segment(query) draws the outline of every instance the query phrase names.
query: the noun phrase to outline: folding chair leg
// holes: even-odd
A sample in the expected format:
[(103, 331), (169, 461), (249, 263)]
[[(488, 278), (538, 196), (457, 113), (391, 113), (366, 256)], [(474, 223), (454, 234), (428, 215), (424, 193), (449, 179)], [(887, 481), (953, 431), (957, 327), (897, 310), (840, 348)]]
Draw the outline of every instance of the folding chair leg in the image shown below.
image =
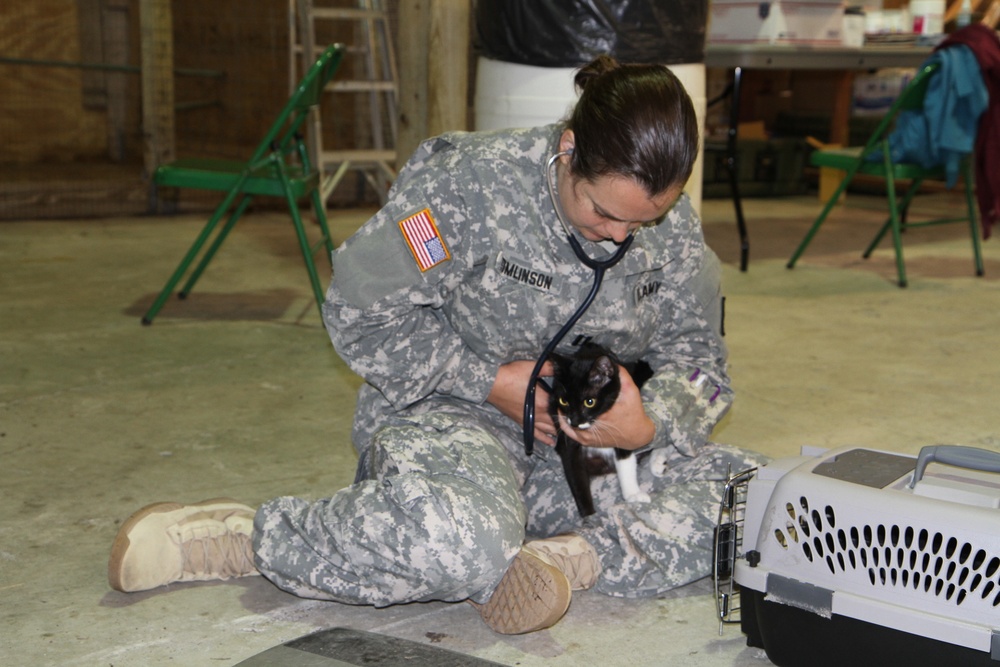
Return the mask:
[(248, 194), (240, 202), (223, 227), (218, 234), (181, 290), (178, 295), (182, 299), (188, 296), (203, 272), (222, 244), (237, 221), (245, 211), (252, 199)]
[(328, 221), (325, 214), (325, 209), (318, 188), (312, 191), (311, 197), (313, 208), (323, 236), (322, 241), (326, 250), (328, 261), (334, 250), (332, 239), (328, 225)]
[(887, 196), (890, 214), (889, 226), (892, 231), (898, 280), (898, 285), (902, 288), (907, 286), (907, 281), (902, 246), (901, 230), (895, 188), (895, 181), (887, 148), (885, 152), (886, 170), (886, 178)]
[(303, 257), (313, 290), (321, 318), (322, 318), (322, 305), (325, 300), (324, 292), (321, 286), (315, 264), (312, 257), (312, 253), (299, 211), (293, 200), (290, 204), (291, 214), (298, 238)]
[(969, 223), (974, 255), (975, 270), (977, 276), (984, 276), (984, 267), (981, 252), (979, 233), (977, 222), (975, 203), (971, 181), (971, 170), (967, 168), (967, 163), (963, 175), (963, 179), (965, 186), (965, 190), (967, 209), (967, 215)]
[[(900, 230), (905, 232), (906, 226), (906, 216), (911, 202), (923, 181), (923, 179), (917, 179), (911, 186), (904, 197), (898, 208), (899, 211), (898, 216)], [(892, 227), (892, 215), (890, 215), (873, 239), (862, 255), (863, 259), (868, 259), (881, 241), (886, 233)]]
[(322, 319), (322, 306), (325, 300), (324, 293), (320, 283), (309, 243), (295, 197), (293, 196), (290, 184), (282, 166), (279, 161), (277, 165), (278, 174), (284, 186), (285, 196), (299, 242), (300, 247), (313, 290), (320, 316)]
[(845, 176), (838, 187), (829, 199), (821, 212), (814, 222), (786, 265), (788, 269), (792, 269), (806, 249), (832, 209), (848, 186), (854, 175), (857, 169), (857, 165), (845, 175)]
[(869, 259), (872, 253), (881, 241), (891, 226), (892, 222), (892, 216), (890, 215), (886, 220), (870, 243), (862, 254), (862, 259)]
[(141, 320), (143, 325), (150, 325), (169, 297), (177, 284), (201, 250), (205, 243), (211, 235), (222, 216), (232, 203), (238, 193), (238, 189), (234, 188), (220, 205), (215, 210), (167, 282), (154, 302), (147, 311)]

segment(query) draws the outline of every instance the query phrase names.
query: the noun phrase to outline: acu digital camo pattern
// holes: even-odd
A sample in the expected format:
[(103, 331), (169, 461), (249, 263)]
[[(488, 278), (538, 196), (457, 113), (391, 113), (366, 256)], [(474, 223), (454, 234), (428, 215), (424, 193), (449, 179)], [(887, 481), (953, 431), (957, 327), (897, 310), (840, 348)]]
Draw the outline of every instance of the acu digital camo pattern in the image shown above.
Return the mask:
[[(419, 600), (486, 600), (525, 539), (571, 531), (582, 533), (600, 553), (603, 570), (596, 589), (617, 596), (651, 596), (709, 574), (717, 502), (729, 465), (735, 471), (758, 464), (756, 455), (707, 442), (710, 431), (732, 403), (721, 335), (719, 261), (704, 243), (698, 218), (685, 194), (658, 225), (641, 228), (623, 261), (608, 270), (593, 305), (563, 341), (561, 352), (589, 339), (608, 347), (624, 359), (645, 359), (656, 373), (642, 388), (645, 409), (657, 427), (652, 454), (640, 474), (641, 487), (652, 495), (652, 503), (624, 505), (614, 475), (594, 482), (598, 514), (581, 522), (554, 450), (542, 446), (526, 457), (520, 427), (485, 402), (500, 364), (534, 359), (581, 304), (595, 277), (573, 254), (551, 203), (544, 170), (563, 128), (557, 125), (527, 130), (448, 135), (425, 141), (400, 173), (384, 207), (334, 253), (334, 272), (323, 315), (337, 352), (366, 382), (359, 394), (352, 439), (360, 455), (357, 483), (315, 504), (283, 497), (264, 505), (257, 514), (254, 539), (258, 567), (281, 587), (302, 596), (381, 606)], [(450, 257), (425, 270), (415, 258), (400, 222), (427, 209)], [(595, 259), (611, 254), (613, 245), (580, 241)]]

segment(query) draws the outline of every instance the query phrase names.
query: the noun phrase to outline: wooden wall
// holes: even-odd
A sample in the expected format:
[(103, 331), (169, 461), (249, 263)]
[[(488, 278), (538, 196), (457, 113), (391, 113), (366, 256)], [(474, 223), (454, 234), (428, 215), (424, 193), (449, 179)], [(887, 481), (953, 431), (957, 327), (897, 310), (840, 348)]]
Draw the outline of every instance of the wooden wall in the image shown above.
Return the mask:
[[(0, 205), (0, 219), (128, 214), (150, 209), (147, 172), (143, 160), (140, 0), (36, 0), (0, 3)], [(176, 154), (241, 158), (252, 150), (287, 99), (290, 90), (288, 0), (171, 0), (175, 98), (174, 137)], [(113, 70), (85, 67), (99, 62), (115, 66)], [(353, 115), (346, 114), (347, 132)]]
[[(109, 126), (109, 106), (118, 127), (136, 126), (137, 74), (101, 72), (71, 67), (42, 67), (0, 62), (0, 135), (4, 147), (0, 155), (0, 161), (8, 163), (69, 162), (107, 159), (115, 133)], [(73, 62), (100, 61), (102, 43), (88, 40), (91, 52), (81, 53), (81, 34), (88, 34), (80, 22), (79, 3), (69, 0), (34, 0), (30, 2), (0, 3), (0, 56), (19, 60)], [(122, 159), (139, 148), (133, 141), (115, 152)], [(130, 52), (108, 54), (115, 59), (137, 61)], [(109, 24), (114, 22), (116, 10), (110, 10)], [(123, 33), (130, 32), (125, 24)]]
[[(0, 161), (22, 163), (45, 161), (116, 160), (109, 152), (109, 115), (114, 114), (117, 127), (124, 133), (128, 148), (120, 158), (133, 161), (141, 157), (138, 1), (134, 0), (36, 0), (0, 4), (0, 56), (25, 63), (0, 62), (0, 134), (5, 139)], [(173, 0), (173, 44), (177, 74), (175, 86), (178, 149), (240, 154), (247, 141), (254, 145), (286, 100), (289, 92), (287, 0), (253, 0), (251, 12), (246, 0)], [(99, 63), (109, 57), (131, 69), (125, 73), (81, 69), (81, 63)], [(99, 79), (104, 81), (104, 88), (124, 88), (112, 111), (101, 97)], [(63, 62), (74, 66), (37, 66), (27, 62)], [(117, 27), (109, 29), (115, 15), (121, 15)]]
[[(150, 24), (140, 21), (140, 7), (157, 4), (148, 0), (35, 0), (0, 4), (0, 219), (107, 215), (152, 210), (144, 154), (149, 138), (143, 132), (143, 82), (140, 71)], [(288, 0), (164, 0), (171, 10), (171, 34), (175, 72), (173, 91), (176, 107), (172, 132), (175, 154), (243, 158), (250, 152), (287, 99), (290, 86)], [(404, 157), (426, 134), (467, 127), (469, 12), (471, 0), (387, 0), (391, 15), (403, 4), (414, 22), (394, 26), (401, 73), (410, 96), (400, 100), (405, 135), (400, 154)], [(324, 117), (324, 145), (352, 148), (370, 132), (366, 107), (348, 103), (339, 105), (331, 123)], [(357, 43), (351, 25), (325, 30), (318, 41)], [(344, 74), (350, 76), (351, 65), (344, 61)], [(113, 68), (88, 67), (102, 63)]]

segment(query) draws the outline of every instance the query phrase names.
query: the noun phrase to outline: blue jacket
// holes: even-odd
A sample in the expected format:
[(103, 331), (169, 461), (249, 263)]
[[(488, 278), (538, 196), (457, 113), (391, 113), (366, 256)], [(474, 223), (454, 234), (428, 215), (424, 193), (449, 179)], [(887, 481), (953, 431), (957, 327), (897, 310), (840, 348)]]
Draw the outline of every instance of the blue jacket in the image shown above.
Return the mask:
[[(900, 111), (894, 129), (889, 138), (891, 156), (894, 162), (909, 162), (918, 164), (925, 168), (945, 166), (947, 187), (952, 187), (957, 180), (961, 159), (972, 152), (980, 116), (987, 108), (989, 101), (988, 93), (982, 78), (979, 65), (971, 49), (962, 44), (934, 52), (921, 67), (935, 62), (940, 63), (939, 69), (929, 82), (922, 111)], [(882, 159), (876, 155), (871, 155), (868, 159)]]

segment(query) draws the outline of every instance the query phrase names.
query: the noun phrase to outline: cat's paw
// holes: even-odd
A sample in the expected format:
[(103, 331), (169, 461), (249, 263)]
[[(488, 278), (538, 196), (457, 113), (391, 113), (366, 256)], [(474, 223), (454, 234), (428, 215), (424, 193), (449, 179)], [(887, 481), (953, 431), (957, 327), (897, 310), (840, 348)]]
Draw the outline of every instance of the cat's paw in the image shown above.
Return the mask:
[(649, 464), (651, 472), (655, 477), (662, 477), (666, 476), (670, 468), (670, 464), (668, 460), (668, 452), (666, 448), (661, 448), (653, 451), (649, 457)]
[(636, 503), (649, 503), (651, 499), (650, 495), (644, 492), (640, 491), (636, 491), (636, 492), (625, 494), (624, 498), (626, 502), (631, 504)]

